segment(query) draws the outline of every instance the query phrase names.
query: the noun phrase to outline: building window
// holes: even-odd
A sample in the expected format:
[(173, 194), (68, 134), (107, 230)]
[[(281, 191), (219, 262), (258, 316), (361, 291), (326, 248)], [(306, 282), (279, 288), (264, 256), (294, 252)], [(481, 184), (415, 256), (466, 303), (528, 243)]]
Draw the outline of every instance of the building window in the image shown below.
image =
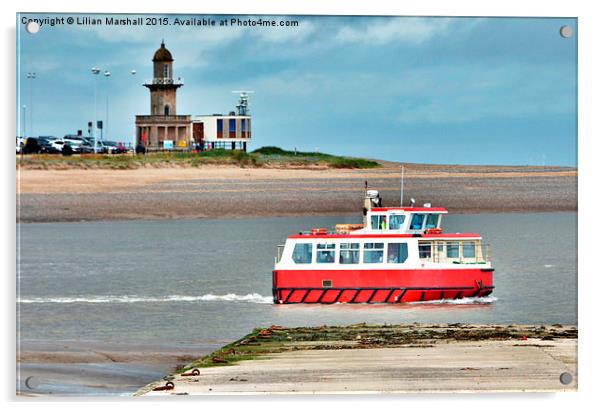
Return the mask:
[(217, 138), (223, 138), (223, 119), (217, 119)]
[(165, 79), (169, 78), (169, 66), (168, 64), (164, 64), (163, 69), (163, 76)]
[(170, 115), (170, 110), (169, 105), (165, 105), (164, 108), (164, 115), (166, 116)]
[(335, 246), (334, 242), (333, 244), (317, 244), (317, 263), (335, 263)]
[(371, 218), (371, 228), (374, 230), (385, 230), (386, 228), (386, 215), (372, 215)]
[(230, 119), (229, 120), (229, 138), (236, 138), (236, 120), (232, 118)]
[(307, 264), (311, 263), (312, 259), (312, 244), (304, 243), (296, 243), (293, 252), (293, 262), (297, 264)]
[(340, 255), (339, 262), (342, 264), (359, 264), (359, 243), (340, 243)]
[(389, 243), (387, 249), (387, 263), (404, 263), (408, 256), (408, 250), (407, 243)]
[(364, 253), (363, 257), (364, 259), (364, 263), (383, 263), (384, 243), (364, 243)]
[(422, 228), (423, 223), (425, 215), (423, 214), (413, 214), (410, 226), (410, 230), (421, 230)]
[(390, 215), (389, 224), (389, 229), (392, 230), (400, 230), (405, 220), (405, 215), (397, 215), (393, 214), (395, 215)]

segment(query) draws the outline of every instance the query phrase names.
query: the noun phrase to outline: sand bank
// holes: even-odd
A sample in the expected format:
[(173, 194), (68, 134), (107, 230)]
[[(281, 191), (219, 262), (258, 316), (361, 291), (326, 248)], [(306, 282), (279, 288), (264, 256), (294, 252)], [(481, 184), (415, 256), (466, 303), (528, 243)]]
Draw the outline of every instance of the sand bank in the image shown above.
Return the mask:
[[(283, 169), (206, 166), (195, 168), (150, 168), (127, 170), (42, 170), (22, 169), (17, 172), (18, 219), (24, 222), (189, 218), (215, 218), (232, 217), (359, 214), (362, 208), (364, 181), (382, 193), (384, 205), (398, 205), (400, 192), (400, 165), (387, 163), (382, 168), (368, 170), (338, 169)], [(427, 202), (446, 207), (453, 213), (575, 211), (577, 207), (577, 172), (575, 168), (555, 167), (502, 167), (405, 164), (405, 198), (414, 197), (418, 205)]]

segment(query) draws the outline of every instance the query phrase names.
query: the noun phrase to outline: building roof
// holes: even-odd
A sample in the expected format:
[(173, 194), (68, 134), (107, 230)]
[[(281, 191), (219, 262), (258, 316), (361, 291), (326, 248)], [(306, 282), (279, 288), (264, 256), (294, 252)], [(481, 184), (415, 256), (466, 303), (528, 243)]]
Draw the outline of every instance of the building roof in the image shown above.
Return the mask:
[(174, 61), (172, 57), (172, 55), (169, 50), (165, 48), (165, 45), (163, 41), (162, 42), (160, 47), (155, 53), (152, 61), (155, 62), (170, 62)]

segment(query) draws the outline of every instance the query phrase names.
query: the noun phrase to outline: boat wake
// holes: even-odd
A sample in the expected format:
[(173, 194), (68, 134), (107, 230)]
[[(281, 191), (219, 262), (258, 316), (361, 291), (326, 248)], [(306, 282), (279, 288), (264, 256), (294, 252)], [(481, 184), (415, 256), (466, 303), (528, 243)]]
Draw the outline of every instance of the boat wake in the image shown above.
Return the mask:
[(217, 302), (219, 301), (257, 303), (264, 304), (273, 303), (273, 298), (270, 296), (265, 296), (255, 293), (243, 295), (239, 295), (232, 293), (222, 295), (210, 294), (212, 293), (198, 296), (172, 295), (161, 297), (148, 297), (131, 295), (119, 296), (97, 296), (75, 297), (59, 297), (29, 298), (19, 299), (18, 302), (23, 304), (42, 303), (55, 303), (59, 304), (78, 303), (157, 303), (190, 302)]
[(444, 304), (461, 305), (484, 304), (490, 304), (498, 300), (495, 296), (486, 296), (484, 297), (470, 297), (459, 299), (443, 299), (427, 301), (408, 302), (408, 304)]

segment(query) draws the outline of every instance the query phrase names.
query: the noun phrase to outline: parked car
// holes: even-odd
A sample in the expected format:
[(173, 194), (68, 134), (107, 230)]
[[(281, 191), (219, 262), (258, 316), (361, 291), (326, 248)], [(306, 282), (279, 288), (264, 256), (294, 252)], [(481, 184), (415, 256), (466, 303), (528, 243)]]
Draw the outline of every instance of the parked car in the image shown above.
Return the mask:
[(25, 138), (21, 137), (16, 137), (16, 153), (21, 153), (23, 148), (25, 144)]
[(33, 137), (29, 137), (28, 139), (27, 137), (25, 144), (22, 149), (24, 154), (40, 153), (41, 151), (40, 145), (38, 143), (38, 139)]
[(56, 153), (60, 153), (62, 152), (65, 145), (71, 145), (66, 142), (63, 140), (58, 139), (50, 141), (49, 145), (51, 150)]
[(76, 135), (69, 134), (65, 136), (63, 140), (64, 142), (69, 144), (75, 153), (78, 153), (81, 145), (84, 141), (84, 138), (80, 136)]
[(127, 151), (126, 147), (122, 143), (118, 143), (113, 141), (102, 141), (102, 152), (104, 153), (115, 154), (126, 153)]
[(121, 142), (117, 143), (117, 144), (113, 153), (118, 154), (128, 153), (128, 148), (126, 147), (124, 143)]
[(94, 147), (93, 142), (85, 141), (79, 146), (78, 151), (79, 153), (83, 154), (94, 153)]
[(59, 140), (59, 138), (58, 137), (50, 136), (40, 136), (38, 139), (38, 143), (40, 146), (42, 154), (43, 153), (58, 153), (57, 149), (51, 145), (52, 141)]

